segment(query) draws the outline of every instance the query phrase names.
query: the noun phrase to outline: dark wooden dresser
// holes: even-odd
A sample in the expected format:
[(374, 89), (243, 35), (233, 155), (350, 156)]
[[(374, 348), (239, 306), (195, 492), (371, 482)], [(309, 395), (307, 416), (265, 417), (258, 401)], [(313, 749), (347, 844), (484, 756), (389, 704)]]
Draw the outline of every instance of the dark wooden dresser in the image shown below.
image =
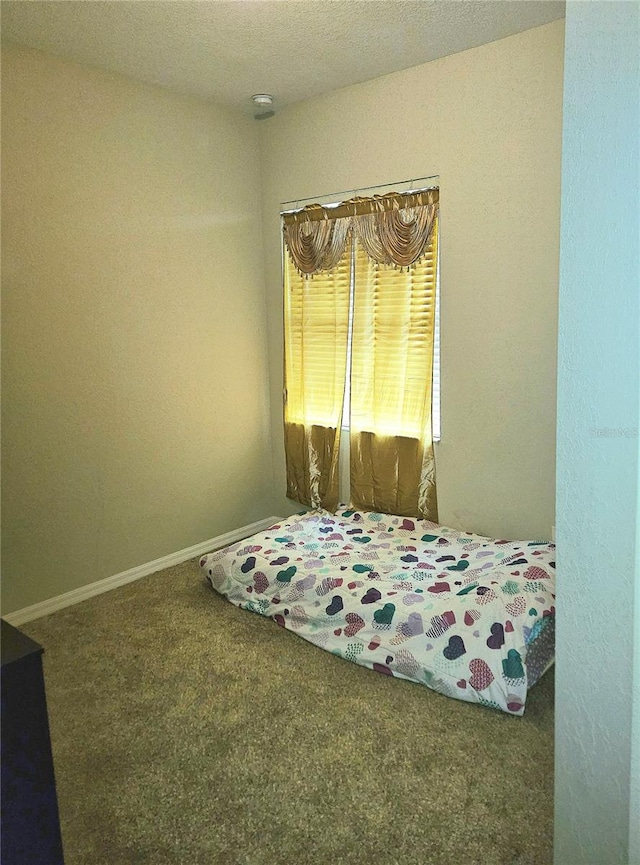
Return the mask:
[(1, 619), (1, 833), (0, 848), (2, 865), (56, 865), (63, 862), (63, 853), (43, 675), (42, 660), (43, 649), (37, 643)]

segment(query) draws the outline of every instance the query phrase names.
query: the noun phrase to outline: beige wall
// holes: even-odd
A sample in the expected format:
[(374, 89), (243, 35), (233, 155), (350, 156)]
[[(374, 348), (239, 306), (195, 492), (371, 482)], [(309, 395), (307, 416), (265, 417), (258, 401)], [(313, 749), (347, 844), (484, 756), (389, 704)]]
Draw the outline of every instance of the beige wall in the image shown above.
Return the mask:
[[(279, 202), (438, 173), (442, 192), (442, 291), (443, 439), (436, 452), (441, 521), (494, 535), (548, 537), (554, 520), (555, 398), (563, 21), (297, 105), (258, 125), (223, 109), (13, 46), (3, 47), (3, 609), (7, 613), (183, 548), (272, 513), (290, 513), (299, 507), (285, 499), (281, 401), (282, 351)], [(264, 222), (260, 224), (260, 176)]]
[(437, 448), (437, 479), (441, 521), (493, 536), (549, 538), (554, 518), (555, 409), (563, 38), (562, 20), (488, 45), (291, 106), (262, 125), (263, 204), (269, 325), (274, 476), (280, 497), (275, 512), (293, 511), (297, 506), (284, 498), (284, 459), (282, 441), (282, 329), (278, 208), (281, 201), (438, 174), (441, 188), (442, 382), (442, 441)]
[(3, 247), (3, 610), (9, 612), (168, 554), (272, 513), (264, 291), (258, 187), (259, 167), (256, 124), (226, 110), (20, 48), (3, 47), (2, 113)]

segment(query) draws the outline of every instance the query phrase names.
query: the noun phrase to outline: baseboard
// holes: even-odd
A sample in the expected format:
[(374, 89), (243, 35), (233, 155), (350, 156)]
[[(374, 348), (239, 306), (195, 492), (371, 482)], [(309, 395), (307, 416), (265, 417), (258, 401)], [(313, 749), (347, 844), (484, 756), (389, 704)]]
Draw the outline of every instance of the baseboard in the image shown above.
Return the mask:
[(239, 528), (198, 544), (128, 570), (92, 583), (3, 616), (8, 623), (17, 626), (57, 611), (164, 569), (184, 562), (199, 555), (221, 548), (261, 531), (280, 521), (281, 517), (273, 516)]

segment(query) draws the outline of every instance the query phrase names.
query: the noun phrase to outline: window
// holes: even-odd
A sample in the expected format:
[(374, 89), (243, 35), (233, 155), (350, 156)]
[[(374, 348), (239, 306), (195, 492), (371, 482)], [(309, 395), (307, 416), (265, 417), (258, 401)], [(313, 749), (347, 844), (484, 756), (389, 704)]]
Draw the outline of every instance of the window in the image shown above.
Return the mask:
[[(342, 434), (340, 440), (339, 469), (339, 497), (341, 502), (346, 503), (350, 501), (350, 422), (351, 400), (351, 369), (354, 299), (354, 280), (355, 274), (353, 266), (351, 270), (350, 299), (347, 344), (346, 377), (342, 415)], [(431, 401), (432, 405), (432, 433), (434, 442), (440, 440), (440, 350), (439, 337), (440, 333), (439, 316), (439, 257), (436, 256), (435, 315), (433, 334), (433, 356)], [(388, 428), (393, 434), (404, 433), (415, 436), (417, 431), (413, 429), (402, 429), (401, 421), (395, 417), (390, 420)], [(421, 265), (428, 277), (430, 260), (429, 256)], [(352, 261), (356, 258), (352, 254)], [(418, 272), (422, 267), (418, 266)]]
[[(328, 208), (316, 204), (284, 216), (285, 362), (285, 441), (288, 495), (306, 504), (337, 504), (339, 468), (338, 441), (348, 438), (351, 456), (351, 502), (357, 507), (435, 518), (435, 481), (432, 440), (432, 413), (438, 424), (437, 399), (432, 400), (434, 363), (440, 352), (434, 343), (438, 274), (438, 190), (433, 188), (422, 192), (359, 198)], [(435, 387), (439, 385), (439, 367), (435, 368)]]
[(352, 341), (350, 427), (357, 432), (374, 431), (381, 435), (420, 438), (425, 420), (425, 398), (431, 390), (437, 254), (437, 226), (420, 259), (409, 268), (382, 265), (370, 258), (360, 244), (355, 244), (354, 321)]

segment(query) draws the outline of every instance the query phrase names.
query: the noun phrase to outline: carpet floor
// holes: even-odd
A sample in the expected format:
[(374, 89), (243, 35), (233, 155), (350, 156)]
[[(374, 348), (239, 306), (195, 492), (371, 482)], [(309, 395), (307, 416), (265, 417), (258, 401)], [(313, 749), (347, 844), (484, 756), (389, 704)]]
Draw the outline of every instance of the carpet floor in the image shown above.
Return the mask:
[(549, 865), (552, 859), (553, 793), (553, 670), (532, 689), (523, 719), (447, 698), (416, 684), (386, 677), (331, 655), (267, 620), (232, 606), (206, 584), (193, 560), (22, 626), (22, 630), (45, 647), (44, 665), (66, 865), (375, 865)]

